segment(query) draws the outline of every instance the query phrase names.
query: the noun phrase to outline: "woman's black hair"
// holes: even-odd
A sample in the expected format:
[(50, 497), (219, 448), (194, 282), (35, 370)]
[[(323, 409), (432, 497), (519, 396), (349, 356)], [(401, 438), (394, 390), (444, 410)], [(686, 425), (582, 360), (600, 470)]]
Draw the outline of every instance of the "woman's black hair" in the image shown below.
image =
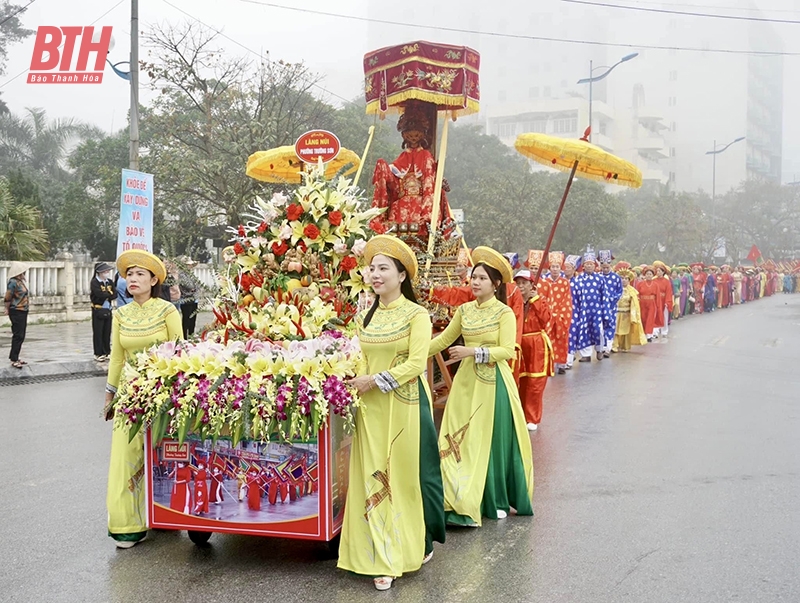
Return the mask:
[(498, 300), (507, 305), (507, 288), (503, 282), (501, 272), (486, 263), (478, 263), (473, 267), (473, 271), (479, 267), (483, 267), (492, 282), (495, 286), (495, 296)]
[[(416, 304), (418, 304), (409, 275), (408, 271), (402, 262), (394, 258), (389, 258), (392, 259), (399, 273), (406, 273), (406, 277), (401, 283), (400, 289), (403, 296), (410, 301)], [(372, 305), (364, 318), (363, 325), (364, 328), (368, 326), (372, 318), (380, 303), (380, 299), (377, 295)]]

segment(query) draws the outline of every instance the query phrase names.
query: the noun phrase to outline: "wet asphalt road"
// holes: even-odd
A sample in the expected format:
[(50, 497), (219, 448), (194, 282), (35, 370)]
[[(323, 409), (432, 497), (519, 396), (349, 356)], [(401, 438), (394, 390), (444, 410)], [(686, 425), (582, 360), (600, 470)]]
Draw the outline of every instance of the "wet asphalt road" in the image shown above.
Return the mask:
[(510, 602), (721, 602), (800, 601), (800, 354), (800, 295), (776, 297), (674, 324), (670, 340), (577, 368), (547, 385), (543, 425), (532, 438), (536, 476), (535, 519), (511, 517), (476, 530), (451, 531), (429, 566), (402, 579), (387, 593), (377, 593), (366, 579), (338, 571), (319, 544), (215, 534), (208, 549), (195, 547), (183, 533), (159, 532), (133, 550), (117, 551), (106, 536), (104, 499), (111, 426), (99, 419), (104, 386), (101, 378), (0, 388), (0, 602), (134, 602), (323, 601), (354, 603), (363, 601)]

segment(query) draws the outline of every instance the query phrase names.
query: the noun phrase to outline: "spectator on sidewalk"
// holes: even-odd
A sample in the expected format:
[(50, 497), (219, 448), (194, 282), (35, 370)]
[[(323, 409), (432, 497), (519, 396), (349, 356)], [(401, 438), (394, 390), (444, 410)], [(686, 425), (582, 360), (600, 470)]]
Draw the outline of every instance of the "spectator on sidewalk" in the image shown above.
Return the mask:
[(184, 339), (188, 339), (194, 334), (195, 330), (198, 305), (198, 301), (197, 297), (198, 293), (197, 279), (191, 270), (199, 263), (188, 256), (182, 256), (179, 260), (181, 268), (179, 276), (180, 304), (180, 308), (182, 316), (182, 326)]
[(20, 369), (28, 363), (19, 359), (22, 344), (25, 340), (29, 306), (29, 292), (26, 282), (25, 274), (31, 265), (16, 261), (11, 263), (8, 273), (9, 280), (7, 284), (4, 300), (5, 312), (9, 317), (11, 323), (12, 333), (11, 347), (9, 357), (12, 367)]
[(132, 297), (127, 289), (127, 282), (123, 275), (118, 272), (117, 271), (114, 283), (117, 292), (116, 307), (120, 308), (131, 302), (133, 298)]
[(117, 292), (111, 279), (113, 267), (103, 261), (95, 266), (95, 275), (90, 282), (90, 298), (92, 309), (92, 325), (94, 354), (95, 360), (102, 362), (108, 360), (111, 350), (112, 303), (117, 297)]

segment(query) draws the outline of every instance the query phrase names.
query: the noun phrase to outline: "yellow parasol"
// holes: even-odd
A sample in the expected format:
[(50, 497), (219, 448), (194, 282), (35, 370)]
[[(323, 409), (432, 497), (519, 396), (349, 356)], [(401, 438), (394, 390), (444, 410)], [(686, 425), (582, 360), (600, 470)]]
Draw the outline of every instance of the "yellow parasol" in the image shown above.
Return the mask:
[(536, 133), (520, 134), (515, 143), (516, 150), (521, 154), (538, 162), (565, 172), (572, 172), (575, 162), (579, 163), (575, 175), (592, 180), (636, 188), (642, 186), (642, 174), (636, 166), (590, 143), (586, 139), (575, 140), (567, 139)]
[[(253, 154), (248, 158), (246, 171), (247, 175), (261, 181), (275, 183), (301, 183), (301, 172), (305, 164), (298, 158), (294, 146), (284, 146), (264, 151), (259, 151)], [(341, 169), (346, 168), (342, 175), (348, 175), (354, 173), (359, 167), (361, 162), (357, 154), (345, 148), (341, 148), (337, 156), (325, 165), (325, 178), (332, 179)]]
[[(583, 137), (579, 140), (564, 139), (543, 134), (533, 133), (520, 134), (515, 142), (515, 148), (519, 153), (540, 163), (571, 174), (569, 178), (543, 253), (543, 258), (548, 256), (554, 235), (573, 181), (575, 176), (608, 183), (637, 188), (642, 186), (642, 176), (640, 170), (634, 165), (588, 142), (588, 138), (591, 130), (587, 128)], [(533, 283), (537, 284), (544, 262), (539, 267)]]

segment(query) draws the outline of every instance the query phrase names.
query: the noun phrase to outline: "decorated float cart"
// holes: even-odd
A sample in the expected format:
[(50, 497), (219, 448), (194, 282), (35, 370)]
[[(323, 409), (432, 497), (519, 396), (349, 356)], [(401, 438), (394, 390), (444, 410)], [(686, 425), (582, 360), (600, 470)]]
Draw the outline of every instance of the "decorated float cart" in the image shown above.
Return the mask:
[[(141, 353), (125, 367), (117, 396), (118, 418), (134, 434), (146, 429), (147, 525), (152, 528), (188, 531), (193, 542), (203, 544), (216, 532), (317, 540), (337, 549), (348, 480), (350, 435), (360, 400), (345, 380), (358, 373), (362, 357), (354, 332), (353, 317), (371, 302), (362, 274), (361, 252), (374, 232), (394, 232), (416, 248), (424, 268), (415, 286), (437, 322), (447, 322), (449, 309), (430, 296), (435, 286), (459, 284), (459, 260), (465, 270), (470, 258), (447, 204), (443, 174), (449, 120), (478, 110), (478, 54), (467, 48), (417, 42), (372, 53), (365, 56), (367, 111), (383, 117), (387, 112), (398, 111), (404, 149), (392, 164), (378, 160), (373, 177), (375, 193), (371, 206), (356, 185), (364, 164), (328, 131), (307, 132), (292, 146), (254, 153), (247, 161), (247, 174), (261, 181), (293, 186), (267, 199), (256, 198), (242, 224), (231, 228), (231, 246), (225, 250), (220, 293), (212, 303), (216, 319), (199, 341), (165, 343)], [(445, 397), (451, 381), (443, 357), (428, 372), (434, 391)], [(446, 117), (436, 152), (438, 113)]]

